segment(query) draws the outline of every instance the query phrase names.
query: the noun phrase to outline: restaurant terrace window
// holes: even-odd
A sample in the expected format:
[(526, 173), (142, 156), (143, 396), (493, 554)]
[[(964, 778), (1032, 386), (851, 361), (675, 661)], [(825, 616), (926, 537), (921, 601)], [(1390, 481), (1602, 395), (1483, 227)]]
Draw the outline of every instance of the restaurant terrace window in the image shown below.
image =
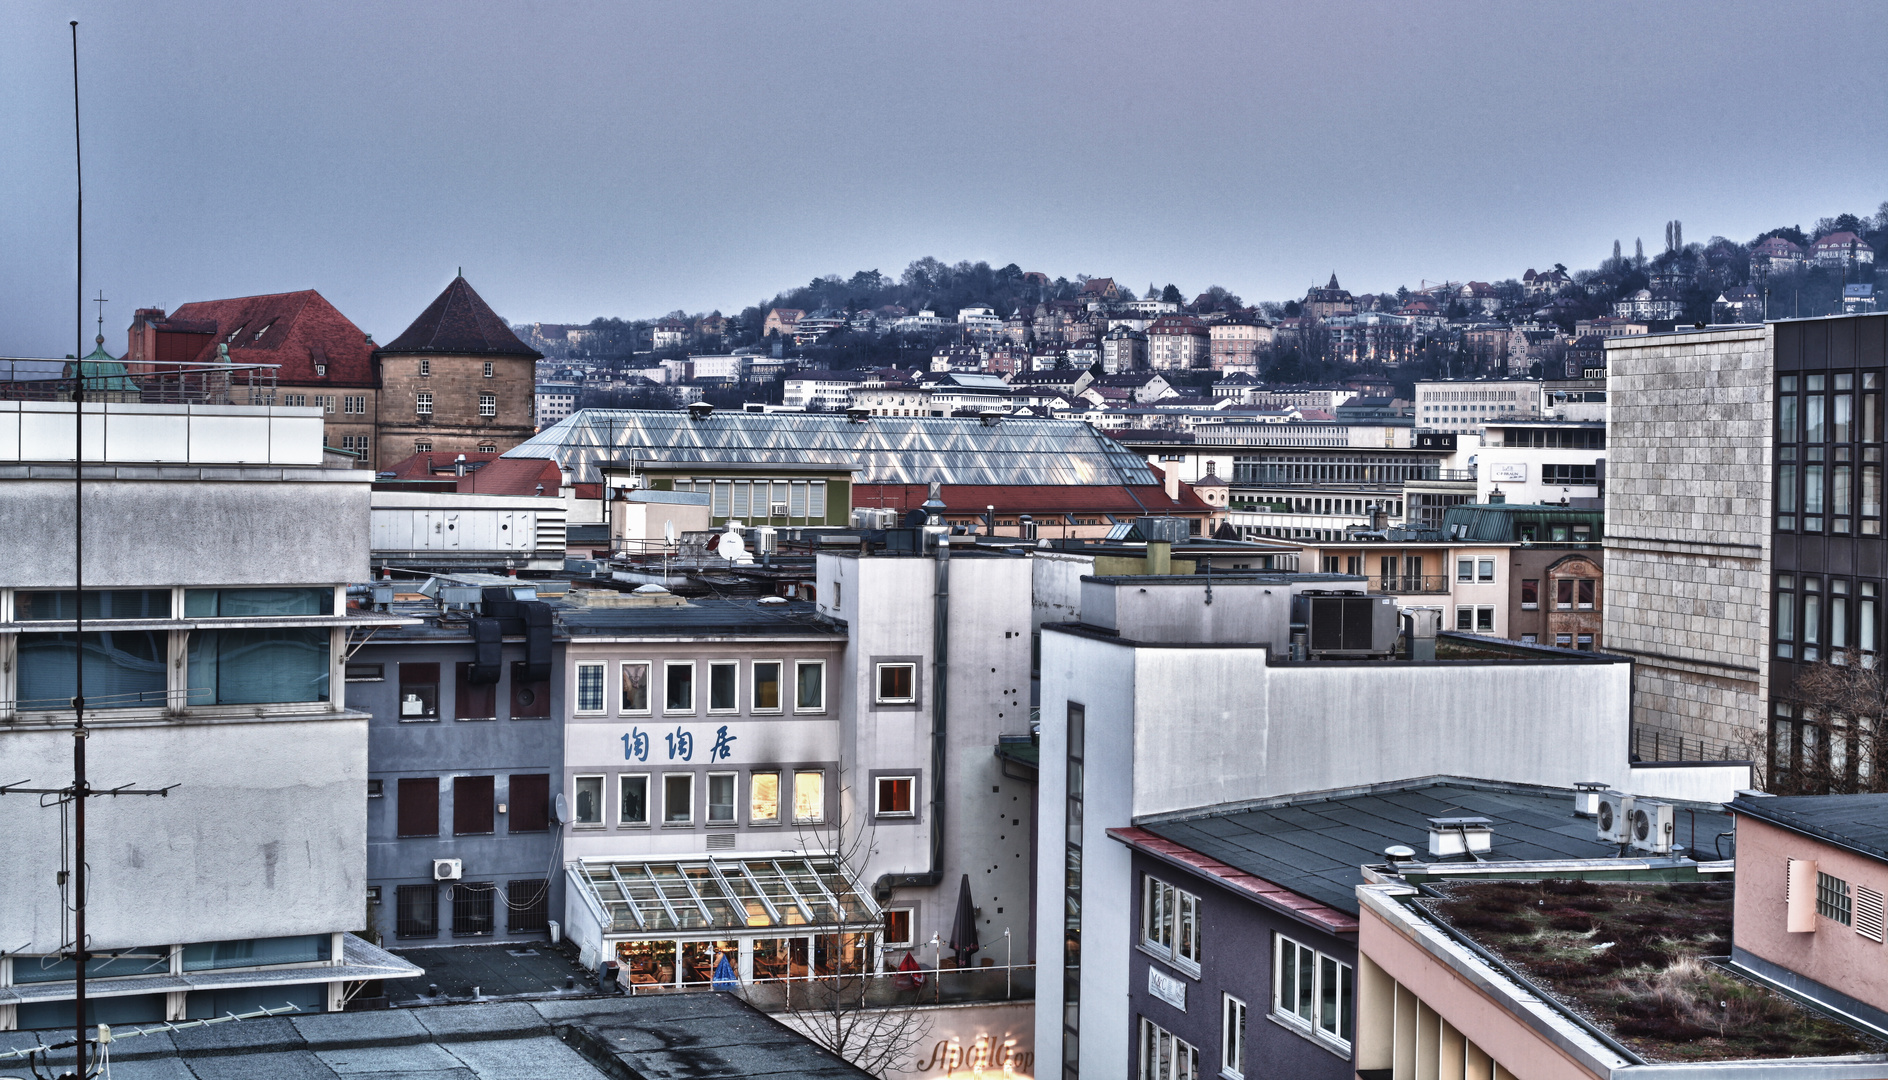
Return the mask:
[(742, 982), (865, 973), (875, 969), (883, 913), (835, 859), (816, 855), (733, 855), (656, 861), (582, 859), (573, 876), (603, 919), (602, 932), (606, 946), (622, 967), (624, 980), (637, 987), (709, 985), (723, 959)]

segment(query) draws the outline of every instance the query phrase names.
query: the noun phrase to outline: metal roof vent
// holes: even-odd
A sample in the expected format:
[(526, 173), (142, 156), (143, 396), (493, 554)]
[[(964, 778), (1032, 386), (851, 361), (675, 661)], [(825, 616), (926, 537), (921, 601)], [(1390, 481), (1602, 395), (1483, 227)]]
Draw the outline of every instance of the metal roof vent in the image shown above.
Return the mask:
[(1492, 850), (1492, 821), (1485, 817), (1469, 816), (1465, 817), (1437, 817), (1428, 819), (1428, 849), (1431, 856), (1442, 857), (1465, 854), (1476, 855)]
[(1415, 856), (1415, 850), (1405, 845), (1391, 845), (1385, 849), (1383, 853), (1388, 863), (1393, 864), (1400, 861), (1412, 860)]
[(868, 407), (855, 405), (847, 408), (845, 413), (850, 423), (864, 423), (871, 417), (871, 411)]
[(705, 420), (712, 415), (714, 408), (712, 404), (705, 402), (694, 402), (687, 407), (691, 419), (697, 421)]
[(999, 425), (1002, 421), (1004, 414), (999, 411), (993, 410), (984, 410), (979, 413), (979, 417), (983, 425), (987, 427), (994, 427)]

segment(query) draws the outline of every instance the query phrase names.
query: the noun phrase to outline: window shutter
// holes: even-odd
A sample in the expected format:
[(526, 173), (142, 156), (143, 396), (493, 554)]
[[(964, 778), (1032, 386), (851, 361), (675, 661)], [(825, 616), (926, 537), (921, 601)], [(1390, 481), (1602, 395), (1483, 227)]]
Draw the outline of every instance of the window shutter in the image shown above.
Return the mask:
[(1878, 943), (1884, 940), (1884, 899), (1882, 894), (1866, 886), (1856, 885), (1853, 920), (1856, 933)]
[(458, 663), (456, 667), (454, 710), (454, 719), (491, 719), (497, 716), (496, 705), (497, 688), (495, 683), (478, 684), (471, 680), (477, 665), (471, 663)]
[(459, 776), (453, 780), (454, 809), (453, 814), (454, 835), (490, 834), (494, 831), (494, 776)]
[(1787, 931), (1792, 933), (1805, 932), (1814, 932), (1816, 928), (1817, 863), (1813, 860), (1789, 859), (1788, 864), (1788, 879), (1786, 889), (1787, 911)]
[(436, 836), (439, 830), (439, 785), (438, 778), (400, 778), (397, 787), (397, 835), (403, 837)]
[(549, 829), (549, 777), (546, 773), (509, 776), (508, 833), (543, 831)]

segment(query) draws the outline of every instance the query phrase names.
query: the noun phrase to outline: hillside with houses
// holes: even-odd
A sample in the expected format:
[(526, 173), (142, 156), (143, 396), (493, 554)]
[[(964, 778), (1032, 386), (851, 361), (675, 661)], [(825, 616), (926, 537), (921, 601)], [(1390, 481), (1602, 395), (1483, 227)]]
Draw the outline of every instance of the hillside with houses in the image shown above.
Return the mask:
[(940, 374), (998, 381), (1010, 388), (1089, 375), (1098, 394), (1116, 380), (1158, 381), (1172, 395), (1203, 403), (1243, 399), (1252, 387), (1352, 382), (1403, 398), (1420, 379), (1475, 377), (1584, 378), (1600, 372), (1604, 339), (1697, 324), (1727, 324), (1875, 310), (1880, 258), (1888, 254), (1888, 202), (1870, 216), (1841, 213), (1810, 228), (1780, 226), (1744, 242), (1714, 235), (1701, 243), (1687, 240), (1682, 221), (1670, 220), (1652, 254), (1641, 239), (1582, 270), (1546, 258), (1499, 280), (1425, 280), (1377, 292), (1347, 285), (1337, 270), (1296, 297), (1250, 301), (1217, 284), (1198, 291), (1150, 282), (1143, 290), (1111, 276), (1058, 276), (1010, 265), (917, 259), (895, 277), (875, 270), (824, 276), (732, 314), (672, 312), (656, 319), (600, 318), (584, 325), (528, 323), (514, 329), (545, 356), (538, 374), (552, 412), (588, 406), (677, 407), (695, 402), (818, 410), (844, 407), (864, 385), (881, 398)]

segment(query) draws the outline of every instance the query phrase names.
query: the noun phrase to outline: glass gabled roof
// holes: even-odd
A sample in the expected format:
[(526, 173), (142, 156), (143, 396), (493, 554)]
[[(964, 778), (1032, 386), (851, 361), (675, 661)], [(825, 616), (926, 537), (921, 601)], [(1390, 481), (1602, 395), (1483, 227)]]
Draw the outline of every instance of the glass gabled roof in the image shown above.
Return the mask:
[(580, 860), (575, 875), (608, 916), (607, 934), (656, 934), (796, 928), (806, 931), (874, 923), (880, 919), (879, 909), (836, 860), (825, 856), (732, 854), (668, 860)]
[(831, 463), (859, 465), (859, 483), (983, 485), (1145, 485), (1161, 483), (1145, 460), (1082, 421), (1007, 416), (992, 425), (975, 418), (875, 416), (857, 423), (840, 414), (718, 412), (699, 421), (680, 411), (586, 409), (575, 413), (507, 452), (504, 457), (553, 458), (580, 483), (601, 483), (600, 463), (638, 458), (666, 462), (741, 463)]

